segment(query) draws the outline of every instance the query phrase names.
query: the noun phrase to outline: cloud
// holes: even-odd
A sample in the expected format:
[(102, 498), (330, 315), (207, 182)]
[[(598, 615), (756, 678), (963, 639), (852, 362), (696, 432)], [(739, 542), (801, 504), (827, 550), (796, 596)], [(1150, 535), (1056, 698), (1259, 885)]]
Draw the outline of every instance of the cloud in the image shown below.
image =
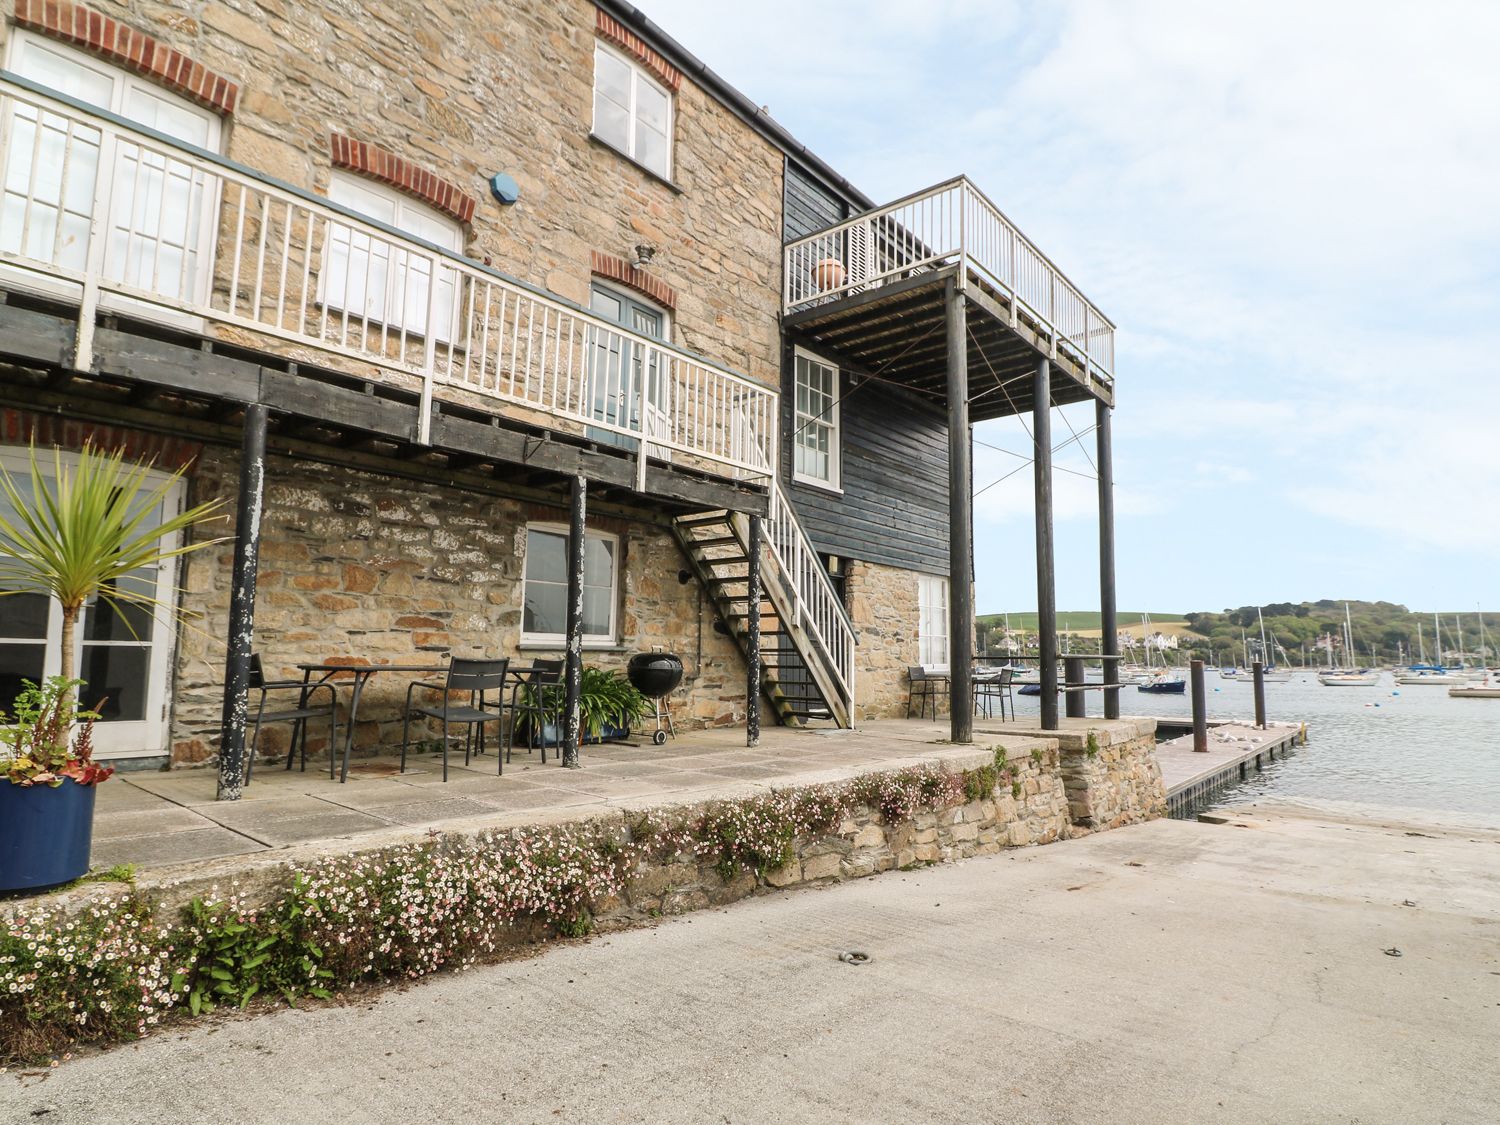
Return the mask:
[[(1238, 6), (1190, 0), (934, 0), (914, 18), (909, 4), (765, 1), (753, 7), (652, 0), (650, 13), (875, 198), (893, 198), (964, 170), (1120, 325), (1115, 446), (1123, 583), (1157, 581), (1153, 559), (1128, 553), (1133, 535), (1153, 542), (1204, 517), (1274, 526), (1304, 545), (1302, 558), (1224, 558), (1216, 583), (1299, 582), (1315, 553), (1319, 572), (1359, 574), (1370, 592), (1413, 601), (1444, 595), (1427, 585), (1433, 551), (1456, 604), (1468, 604), (1500, 548), (1500, 478), (1487, 463), (1500, 404), (1494, 356), (1500, 355), (1500, 126), (1500, 6), (1487, 0), (1273, 1)], [(980, 495), (977, 519), (990, 530), (1030, 524), (1029, 469)], [(1060, 528), (1093, 519), (1093, 482), (1059, 472), (1055, 489)], [(975, 483), (981, 486), (1020, 462), (976, 450)], [(994, 443), (1024, 453), (1030, 443), (1013, 427)], [(1059, 467), (1092, 471), (1073, 451), (1058, 456)]]

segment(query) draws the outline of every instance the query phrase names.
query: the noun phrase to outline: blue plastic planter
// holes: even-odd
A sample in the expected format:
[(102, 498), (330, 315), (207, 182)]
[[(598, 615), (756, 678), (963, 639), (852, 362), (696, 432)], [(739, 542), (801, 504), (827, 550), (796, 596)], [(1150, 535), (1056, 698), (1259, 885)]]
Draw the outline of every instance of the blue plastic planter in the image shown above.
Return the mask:
[(0, 778), (0, 892), (47, 888), (84, 876), (89, 867), (96, 786), (82, 786), (67, 778), (57, 789), (44, 785), (21, 787)]

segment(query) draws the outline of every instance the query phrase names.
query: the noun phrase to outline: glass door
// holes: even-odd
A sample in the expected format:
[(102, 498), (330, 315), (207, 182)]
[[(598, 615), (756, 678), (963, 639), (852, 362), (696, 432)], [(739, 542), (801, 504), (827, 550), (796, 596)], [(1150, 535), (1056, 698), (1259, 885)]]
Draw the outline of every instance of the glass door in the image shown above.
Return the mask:
[[(75, 633), (74, 665), (77, 677), (86, 682), (79, 692), (80, 706), (100, 711), (94, 742), (99, 755), (108, 758), (146, 756), (160, 752), (166, 745), (167, 694), (173, 636), (172, 624), (162, 613), (143, 606), (113, 606), (96, 600), (86, 605)], [(35, 682), (61, 673), (61, 604), (41, 594), (20, 593), (0, 596), (0, 708), (9, 709), (24, 680)], [(118, 588), (143, 594), (169, 605), (176, 599), (174, 559), (162, 567), (137, 570), (119, 580)], [(29, 492), (27, 452), (12, 447), (0, 449), (0, 460), (24, 493)], [(167, 513), (180, 507), (182, 486), (180, 481), (161, 507), (147, 514), (141, 527), (159, 525)], [(0, 513), (12, 518), (8, 501), (0, 494)], [(40, 455), (44, 473), (50, 477), (50, 453)], [(179, 542), (175, 536), (163, 542), (169, 547)]]
[[(656, 350), (649, 351), (622, 334), (596, 330), (590, 333), (588, 406), (592, 417), (598, 421), (650, 437), (670, 436), (669, 392), (665, 358)], [(591, 312), (640, 336), (664, 340), (667, 332), (666, 313), (597, 283), (591, 290)], [(589, 438), (623, 448), (636, 449), (637, 438), (598, 427), (588, 427)], [(646, 450), (650, 456), (668, 460), (671, 451), (651, 442)], [(643, 386), (645, 393), (643, 414), (638, 411)]]

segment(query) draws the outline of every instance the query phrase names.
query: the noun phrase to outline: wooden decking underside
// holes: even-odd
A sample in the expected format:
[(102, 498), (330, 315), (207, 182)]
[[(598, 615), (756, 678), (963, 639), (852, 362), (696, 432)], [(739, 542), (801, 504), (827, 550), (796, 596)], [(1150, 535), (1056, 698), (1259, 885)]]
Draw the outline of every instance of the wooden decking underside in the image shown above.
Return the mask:
[[(907, 386), (928, 397), (946, 402), (947, 350), (944, 294), (947, 281), (957, 274), (957, 266), (948, 266), (788, 314), (783, 323), (815, 348), (823, 349), (855, 373)], [(1052, 352), (1050, 340), (1022, 313), (1013, 325), (1006, 299), (981, 283), (971, 272), (968, 289), (968, 372), (971, 421), (980, 421), (1032, 411), (1034, 376), (1038, 360)], [(1058, 406), (1097, 399), (1113, 404), (1113, 384), (1090, 372), (1061, 347), (1051, 363), (1050, 392), (1052, 403)]]

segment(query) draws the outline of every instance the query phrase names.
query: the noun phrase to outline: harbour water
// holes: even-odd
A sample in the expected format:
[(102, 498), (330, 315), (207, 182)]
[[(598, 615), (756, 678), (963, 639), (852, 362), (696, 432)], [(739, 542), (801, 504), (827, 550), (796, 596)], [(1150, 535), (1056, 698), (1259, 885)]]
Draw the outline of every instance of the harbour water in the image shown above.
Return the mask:
[[(1445, 687), (1399, 686), (1388, 673), (1377, 687), (1325, 687), (1310, 673), (1296, 673), (1290, 682), (1266, 684), (1268, 719), (1308, 723), (1309, 745), (1221, 795), (1216, 804), (1236, 804), (1261, 798), (1336, 812), (1394, 814), (1420, 812), (1425, 819), (1460, 825), (1500, 829), (1500, 699), (1450, 698)], [(1247, 674), (1243, 681), (1222, 679), (1213, 670), (1206, 673), (1210, 718), (1253, 718), (1253, 690)], [(1145, 694), (1128, 685), (1120, 691), (1123, 714), (1190, 716), (1190, 697)], [(1017, 697), (1021, 714), (1036, 714), (1037, 698)], [(1090, 692), (1090, 714), (1101, 707), (1098, 694)]]

